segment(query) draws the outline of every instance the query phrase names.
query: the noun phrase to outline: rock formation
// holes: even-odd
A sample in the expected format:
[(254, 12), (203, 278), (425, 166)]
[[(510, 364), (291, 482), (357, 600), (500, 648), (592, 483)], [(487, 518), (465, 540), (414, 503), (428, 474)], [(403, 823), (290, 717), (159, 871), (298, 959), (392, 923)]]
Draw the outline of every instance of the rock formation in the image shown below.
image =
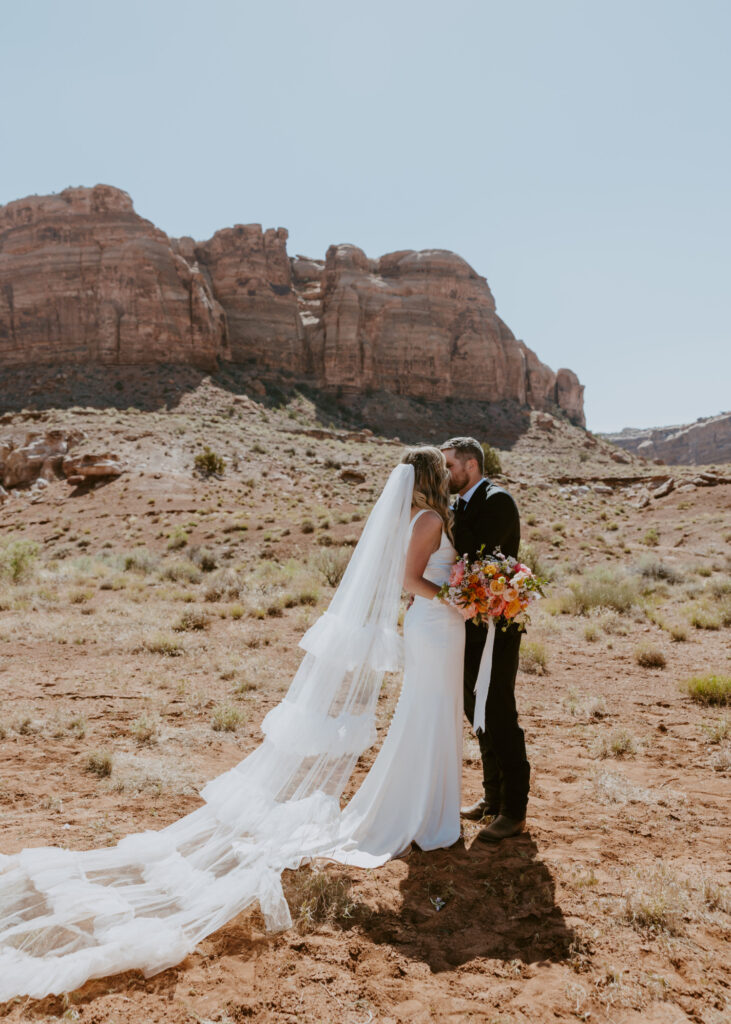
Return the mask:
[(64, 363), (123, 364), (161, 362), (183, 362), (214, 370), (219, 355), (226, 353), (225, 317), (199, 270), (174, 251), (168, 236), (135, 213), (129, 195), (115, 188), (101, 185), (91, 188), (69, 188), (57, 195), (19, 200), (0, 208), (0, 366)]
[(249, 368), (255, 379), (299, 383), (340, 395), (364, 395), (375, 391), (425, 401), (511, 402), (518, 406), (563, 413), (574, 423), (584, 426), (583, 389), (572, 370), (552, 371), (499, 319), (488, 283), (460, 257), (446, 250), (400, 251), (371, 260), (355, 245), (331, 245), (324, 261), (287, 256), (287, 231), (248, 224), (218, 231), (210, 240), (172, 239), (135, 213), (129, 195), (107, 185), (72, 189), (47, 197), (31, 197), (0, 207), (0, 367), (67, 363), (117, 365), (183, 363), (211, 371), (226, 364)]
[(702, 465), (731, 462), (731, 413), (724, 413), (717, 416), (701, 419), (689, 425), (654, 428), (644, 430), (628, 428), (618, 433), (602, 435), (609, 441), (640, 456), (652, 459), (660, 459), (669, 464), (697, 464)]

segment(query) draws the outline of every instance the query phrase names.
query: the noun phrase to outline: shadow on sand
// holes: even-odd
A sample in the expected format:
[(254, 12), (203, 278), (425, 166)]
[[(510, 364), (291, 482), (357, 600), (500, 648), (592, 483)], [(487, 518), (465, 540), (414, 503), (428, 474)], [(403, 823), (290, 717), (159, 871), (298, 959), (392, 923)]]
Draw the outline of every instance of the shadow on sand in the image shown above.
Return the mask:
[(403, 903), (399, 912), (383, 907), (362, 922), (363, 930), (373, 942), (390, 944), (405, 956), (425, 962), (433, 972), (453, 969), (478, 957), (527, 963), (565, 960), (576, 937), (555, 902), (555, 884), (547, 865), (539, 858), (536, 844), (527, 833), (508, 842), (492, 845), (475, 840), (468, 849), (461, 840), (448, 850), (425, 853), (415, 848), (405, 861), (408, 871), (400, 886)]

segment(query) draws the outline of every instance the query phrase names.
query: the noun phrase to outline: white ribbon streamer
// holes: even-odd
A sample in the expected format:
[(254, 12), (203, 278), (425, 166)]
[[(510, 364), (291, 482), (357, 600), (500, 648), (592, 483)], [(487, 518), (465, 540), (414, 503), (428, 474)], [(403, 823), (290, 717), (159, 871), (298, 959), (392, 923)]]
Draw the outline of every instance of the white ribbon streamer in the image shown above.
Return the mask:
[(490, 618), (487, 629), (487, 638), (483, 651), (474, 690), (476, 696), (473, 729), (476, 735), (485, 731), (485, 718), (486, 704), (490, 683), (495, 635), (495, 619)]

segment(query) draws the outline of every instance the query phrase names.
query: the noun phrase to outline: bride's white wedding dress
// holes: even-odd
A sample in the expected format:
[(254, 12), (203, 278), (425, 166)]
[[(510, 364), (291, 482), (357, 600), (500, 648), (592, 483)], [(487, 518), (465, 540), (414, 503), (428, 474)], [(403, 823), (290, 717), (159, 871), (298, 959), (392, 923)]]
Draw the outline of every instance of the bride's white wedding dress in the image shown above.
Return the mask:
[[(37, 997), (71, 991), (88, 980), (137, 968), (148, 977), (180, 962), (203, 939), (253, 903), (259, 904), (269, 930), (283, 930), (293, 923), (281, 884), (282, 872), (324, 858), (375, 867), (402, 851), (413, 839), (424, 849), (450, 845), (459, 837), (463, 623), (456, 611), (417, 597), (405, 620), (406, 671), (402, 693), (382, 750), (357, 793), (343, 811), (339, 800), (361, 754), (376, 741), (375, 711), (383, 675), (404, 665), (404, 642), (396, 629), (411, 524), (414, 467), (402, 464), (394, 469), (369, 518), (329, 608), (299, 642), (306, 652), (284, 700), (263, 718), (263, 743), (237, 765), (209, 782), (202, 791), (203, 806), (161, 830), (129, 834), (114, 847), (77, 851), (55, 847), (28, 848), (0, 858), (0, 1002), (21, 995)], [(455, 552), (443, 534), (439, 549), (430, 557), (425, 574), (437, 584), (446, 580)]]
[[(454, 609), (417, 595), (404, 620), (405, 668), (402, 687), (388, 733), (372, 767), (342, 814), (338, 846), (323, 856), (345, 864), (368, 868), (378, 866), (405, 850), (413, 840), (424, 851), (450, 846), (459, 839), (462, 751), (464, 620)], [(429, 558), (423, 576), (438, 585), (447, 581), (457, 553), (443, 529), (439, 547)], [(410, 522), (409, 539), (417, 519), (423, 514), (423, 509)]]

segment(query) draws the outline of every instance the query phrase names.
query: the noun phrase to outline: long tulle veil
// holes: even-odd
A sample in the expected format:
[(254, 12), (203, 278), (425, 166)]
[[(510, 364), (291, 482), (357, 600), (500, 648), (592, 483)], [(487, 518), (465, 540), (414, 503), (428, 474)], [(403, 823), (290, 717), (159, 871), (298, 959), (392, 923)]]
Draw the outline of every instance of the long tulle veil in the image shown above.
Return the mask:
[(50, 847), (29, 848), (10, 856), (0, 855), (0, 1002), (21, 994), (36, 997), (72, 991), (87, 980), (135, 968), (149, 976), (179, 962), (198, 942), (257, 900), (270, 931), (291, 926), (290, 912), (281, 887), (281, 871), (298, 867), (332, 846), (338, 832), (340, 797), (360, 754), (376, 741), (375, 708), (384, 672), (401, 666), (402, 644), (397, 625), (414, 478), (413, 466), (401, 464), (394, 469), (370, 515), (331, 605), (299, 642), (306, 652), (285, 698), (262, 721), (263, 741), (247, 758), (203, 787), (204, 806), (163, 829), (127, 835), (115, 847), (81, 851)]

